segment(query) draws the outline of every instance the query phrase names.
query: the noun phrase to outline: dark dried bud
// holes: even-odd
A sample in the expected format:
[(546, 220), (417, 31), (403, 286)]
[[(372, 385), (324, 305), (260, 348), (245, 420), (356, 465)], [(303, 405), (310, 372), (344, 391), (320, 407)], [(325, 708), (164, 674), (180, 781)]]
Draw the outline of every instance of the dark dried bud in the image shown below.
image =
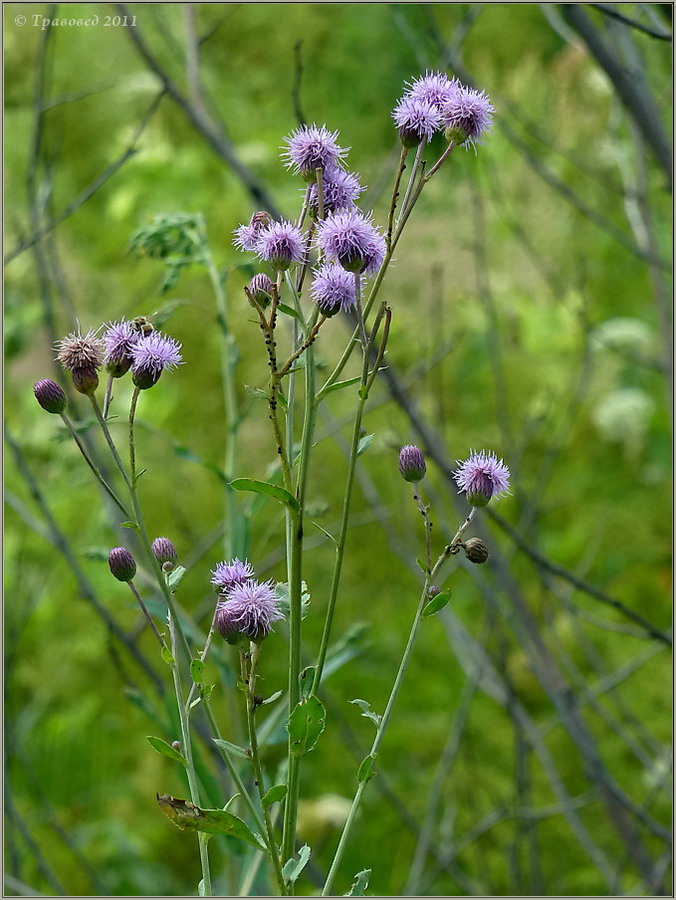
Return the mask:
[(167, 537), (159, 537), (154, 540), (152, 544), (152, 551), (159, 564), (164, 568), (164, 564), (171, 564), (169, 571), (173, 568), (173, 564), (177, 558), (177, 552), (172, 542)]
[(264, 698), (263, 696), (259, 694), (255, 694), (253, 698), (253, 708), (255, 709), (260, 706), (264, 703)]
[(483, 564), (489, 559), (489, 551), (487, 545), (479, 538), (473, 537), (464, 542), (463, 546), (467, 559), (476, 564)]
[(99, 384), (99, 379), (96, 369), (92, 366), (84, 366), (86, 367), (77, 368), (72, 371), (73, 384), (76, 390), (81, 393), (87, 395), (93, 395)]
[(136, 572), (136, 564), (133, 556), (126, 548), (120, 547), (111, 549), (109, 553), (108, 559), (110, 570), (116, 579), (122, 582), (130, 582), (133, 578)]
[(61, 414), (65, 409), (67, 402), (65, 393), (57, 383), (50, 379), (42, 379), (35, 384), (33, 389), (36, 398), (41, 407), (48, 412), (56, 414)]

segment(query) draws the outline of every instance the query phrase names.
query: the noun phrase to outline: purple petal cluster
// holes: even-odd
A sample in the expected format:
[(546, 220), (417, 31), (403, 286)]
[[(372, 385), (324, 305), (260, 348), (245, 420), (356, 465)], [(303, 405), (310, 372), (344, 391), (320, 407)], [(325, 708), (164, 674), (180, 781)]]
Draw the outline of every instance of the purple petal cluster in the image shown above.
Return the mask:
[(211, 583), (220, 594), (225, 594), (235, 587), (254, 577), (254, 570), (251, 564), (247, 561), (242, 562), (237, 557), (228, 563), (224, 562), (218, 563), (212, 571)]
[[(333, 167), (324, 171), (322, 179), (322, 187), (323, 209), (325, 215), (329, 213), (354, 208), (355, 202), (364, 189), (356, 175), (338, 167)], [(318, 214), (318, 185), (314, 183), (309, 186), (308, 199), (308, 205), (311, 211), (316, 215)]]
[(482, 134), (489, 130), (492, 126), (494, 108), (484, 91), (479, 91), (461, 86), (456, 93), (441, 109), (441, 116), (447, 139), (470, 146), (478, 141)]
[(63, 390), (57, 383), (50, 379), (42, 379), (35, 383), (33, 388), (35, 396), (40, 406), (46, 411), (55, 414), (60, 414), (65, 410), (67, 403), (67, 399)]
[(399, 469), (400, 473), (405, 480), (412, 483), (416, 483), (422, 480), (426, 473), (426, 464), (424, 456), (421, 450), (416, 445), (406, 445), (401, 450), (399, 456)]
[(136, 564), (133, 555), (126, 548), (118, 547), (110, 550), (108, 557), (109, 567), (111, 572), (117, 580), (124, 582), (131, 582), (136, 572)]
[(165, 537), (157, 537), (152, 544), (152, 551), (159, 564), (163, 565), (167, 563), (173, 564), (177, 558), (177, 551), (172, 541)]
[(104, 352), (104, 344), (93, 329), (84, 335), (77, 333), (71, 333), (56, 343), (57, 354), (56, 358), (66, 369), (72, 373), (79, 369), (99, 369), (102, 364)]
[(170, 371), (176, 368), (182, 361), (180, 352), (181, 344), (171, 338), (164, 336), (159, 332), (155, 331), (147, 335), (139, 336), (135, 344), (131, 347), (132, 359), (132, 380), (137, 387), (144, 389), (152, 387), (159, 379), (162, 373), (166, 369)]
[(461, 492), (466, 492), (468, 502), (474, 506), (485, 506), (493, 496), (497, 497), (508, 492), (510, 474), (507, 466), (503, 461), (498, 459), (495, 453), (482, 451), (481, 452), (471, 451), (470, 457), (463, 461), (457, 460), (458, 468), (454, 474), (454, 478)]
[(407, 85), (406, 95), (415, 100), (425, 101), (433, 105), (438, 111), (453, 99), (453, 97), (460, 87), (460, 83), (455, 79), (450, 79), (444, 74), (440, 72), (432, 72), (428, 70), (425, 74)]
[(341, 159), (346, 155), (347, 149), (342, 148), (337, 144), (338, 132), (331, 132), (324, 126), (313, 125), (307, 126), (301, 126), (285, 139), (286, 149), (282, 156), (285, 160), (287, 167), (292, 169), (295, 173), (303, 175), (308, 181), (314, 179), (316, 168), (324, 171), (339, 164)]
[(438, 107), (427, 99), (405, 95), (397, 104), (392, 113), (393, 118), (398, 129), (399, 137), (404, 147), (410, 148), (429, 141), (435, 133), (441, 126), (441, 119)]
[(253, 214), (248, 225), (242, 225), (233, 232), (235, 238), (233, 242), (237, 249), (244, 251), (255, 251), (258, 238), (262, 230), (272, 223), (272, 217), (265, 211), (260, 211)]
[(261, 231), (256, 242), (255, 251), (260, 259), (270, 263), (276, 270), (285, 271), (293, 263), (301, 262), (304, 257), (304, 244), (302, 234), (298, 227), (287, 221), (272, 223)]
[(311, 291), (312, 298), (316, 303), (323, 315), (330, 317), (341, 311), (348, 311), (356, 305), (357, 297), (356, 292), (355, 275), (347, 271), (340, 265), (333, 263), (327, 263), (314, 270)]
[(219, 601), (216, 609), (215, 620), (221, 634), (227, 641), (242, 635), (253, 641), (259, 642), (271, 632), (273, 623), (284, 618), (275, 595), (272, 582), (259, 583), (253, 580), (248, 580), (232, 588), (224, 601)]
[(317, 244), (330, 261), (337, 261), (344, 268), (351, 272), (366, 272), (370, 274), (378, 270), (384, 258), (386, 248), (385, 239), (372, 224), (370, 217), (355, 209), (328, 215), (317, 227)]
[(116, 322), (110, 323), (103, 335), (105, 350), (104, 362), (109, 373), (115, 377), (120, 377), (128, 371), (132, 364), (132, 348), (139, 338), (139, 332), (127, 319)]

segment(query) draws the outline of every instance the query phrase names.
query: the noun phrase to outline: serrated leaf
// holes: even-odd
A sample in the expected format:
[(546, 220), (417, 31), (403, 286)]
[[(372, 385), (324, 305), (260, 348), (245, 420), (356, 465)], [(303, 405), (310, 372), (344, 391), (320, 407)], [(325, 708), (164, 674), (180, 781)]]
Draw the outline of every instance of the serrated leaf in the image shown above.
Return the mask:
[(304, 845), (299, 851), (297, 857), (293, 857), (286, 862), (282, 869), (282, 874), (285, 880), (289, 884), (293, 884), (299, 876), (309, 860), (312, 851), (308, 845)]
[(357, 456), (361, 455), (368, 450), (374, 438), (374, 433), (368, 434), (362, 437), (359, 441), (357, 449)]
[(175, 591), (188, 570), (184, 567), (179, 565), (173, 569), (167, 578), (167, 585), (171, 591)]
[(268, 808), (274, 803), (283, 800), (287, 792), (287, 784), (279, 784), (270, 788), (263, 797), (261, 801), (264, 809)]
[[(290, 600), (288, 583), (277, 582), (275, 586), (275, 593), (278, 603), (278, 608), (284, 615), (288, 619), (290, 615)], [(307, 588), (306, 582), (302, 580), (301, 587), (301, 619), (306, 617), (311, 600), (311, 596)]]
[(165, 756), (186, 766), (187, 766), (187, 761), (183, 754), (178, 751), (165, 741), (163, 739), (151, 736), (146, 736), (146, 739), (152, 748), (157, 752)]
[(326, 389), (324, 393), (327, 393), (342, 389), (360, 382), (362, 376), (356, 376), (349, 379), (333, 383)]
[(161, 656), (164, 662), (171, 666), (173, 666), (175, 663), (174, 657), (168, 647), (164, 646), (161, 650)]
[(373, 721), (378, 728), (382, 719), (382, 716), (377, 714), (372, 710), (369, 702), (362, 699), (355, 699), (348, 702), (357, 705), (363, 710), (361, 715)]
[(190, 674), (192, 679), (195, 684), (200, 685), (202, 684), (202, 676), (205, 666), (204, 662), (199, 659), (192, 659), (190, 663)]
[(157, 801), (163, 813), (179, 828), (186, 831), (194, 831), (210, 834), (220, 835), (225, 834), (245, 841), (258, 849), (268, 852), (266, 847), (259, 835), (254, 834), (243, 820), (226, 810), (214, 809), (206, 809), (196, 806), (190, 801), (157, 794)]
[(248, 478), (238, 478), (231, 481), (230, 485), (234, 490), (264, 494), (275, 498), (289, 508), (295, 510), (299, 510), (299, 505), (297, 500), (290, 492), (279, 486), (271, 483)]
[(422, 612), (422, 617), (427, 617), (435, 614), (445, 607), (449, 602), (451, 598), (451, 593), (449, 589), (440, 593), (427, 603)]
[(371, 779), (377, 774), (374, 769), (375, 758), (369, 755), (362, 762), (359, 767), (357, 775), (360, 783), (368, 782)]
[(350, 891), (343, 895), (347, 897), (359, 897), (364, 896), (364, 893), (367, 888), (372, 870), (363, 870), (356, 874), (355, 879), (351, 887)]
[(270, 704), (274, 702), (282, 696), (283, 691), (279, 690), (271, 695), (271, 696), (263, 700), (259, 705), (262, 706)]
[(315, 746), (319, 737), (324, 730), (326, 722), (326, 712), (322, 703), (316, 696), (311, 696), (302, 700), (291, 713), (287, 727), (291, 740), (293, 754), (300, 756), (311, 751)]
[(213, 742), (222, 750), (231, 755), (246, 759), (251, 759), (249, 753), (243, 748), (239, 746), (222, 739), (213, 739)]

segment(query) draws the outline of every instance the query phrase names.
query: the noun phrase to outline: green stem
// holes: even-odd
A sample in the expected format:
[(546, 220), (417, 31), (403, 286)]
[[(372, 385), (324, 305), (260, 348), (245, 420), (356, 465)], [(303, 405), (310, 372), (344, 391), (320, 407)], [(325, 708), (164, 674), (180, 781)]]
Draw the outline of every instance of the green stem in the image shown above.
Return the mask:
[[(175, 620), (172, 614), (169, 614), (168, 619), (171, 644), (172, 660), (171, 664), (172, 676), (178, 709), (182, 738), (183, 749), (186, 762), (186, 769), (191, 799), (196, 806), (200, 807), (200, 796), (194, 764), (187, 711), (183, 698), (179, 666), (176, 657), (177, 646)], [(198, 840), (204, 892), (204, 896), (212, 896), (211, 879), (207, 845), (208, 835), (199, 833)]]
[(128, 585), (132, 593), (136, 599), (153, 632), (157, 638), (162, 648), (166, 650), (166, 644), (155, 624), (137, 589), (133, 583), (133, 581), (129, 581)]
[(112, 391), (114, 379), (110, 373), (107, 380), (106, 387), (104, 397), (103, 409), (102, 413), (104, 418), (107, 420), (109, 411), (110, 404), (112, 399)]
[(128, 424), (129, 434), (129, 453), (131, 480), (133, 485), (136, 481), (136, 460), (135, 451), (134, 432), (136, 408), (141, 388), (135, 387), (131, 399)]
[(97, 400), (94, 394), (88, 394), (96, 417), (102, 429), (106, 441), (108, 445), (116, 465), (125, 483), (130, 491), (132, 486), (128, 475), (120, 457), (109, 430), (107, 422), (103, 416)]

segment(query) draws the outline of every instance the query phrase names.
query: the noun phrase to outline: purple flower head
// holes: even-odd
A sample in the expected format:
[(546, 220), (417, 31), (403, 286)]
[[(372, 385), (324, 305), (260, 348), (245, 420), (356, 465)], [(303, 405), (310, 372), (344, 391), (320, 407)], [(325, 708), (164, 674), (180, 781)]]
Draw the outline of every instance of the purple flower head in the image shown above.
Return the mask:
[(104, 333), (105, 353), (104, 361), (107, 371), (114, 377), (120, 377), (128, 371), (132, 364), (131, 348), (139, 338), (139, 331), (128, 321), (122, 320), (118, 322), (114, 322), (109, 325)]
[(317, 225), (317, 244), (330, 260), (339, 262), (342, 267), (352, 272), (363, 272), (372, 273), (378, 270), (384, 258), (386, 246), (384, 238), (372, 224), (369, 216), (365, 215), (357, 209), (331, 214)]
[(340, 265), (333, 263), (326, 263), (319, 268), (314, 270), (311, 294), (322, 314), (328, 317), (335, 315), (339, 311), (348, 311), (356, 305), (356, 292), (355, 275), (347, 271)]
[(337, 165), (348, 151), (337, 144), (338, 132), (331, 132), (324, 126), (313, 125), (307, 126), (301, 126), (285, 139), (286, 148), (281, 157), (286, 160), (286, 165), (296, 173), (300, 173), (308, 181), (314, 180), (316, 169), (326, 170)]
[(140, 337), (131, 349), (133, 362), (132, 377), (134, 384), (141, 389), (147, 389), (157, 383), (164, 369), (171, 371), (182, 362), (180, 351), (181, 347), (180, 343), (156, 331)]
[(261, 641), (272, 631), (272, 623), (284, 618), (275, 595), (272, 582), (259, 583), (253, 580), (249, 580), (234, 587), (230, 592), (225, 601), (220, 601), (217, 605), (215, 616), (216, 623), (224, 639), (231, 641), (242, 635), (257, 643)]
[(491, 128), (494, 109), (485, 93), (461, 86), (452, 99), (442, 107), (441, 116), (447, 140), (454, 141), (458, 144), (465, 143), (470, 146), (478, 141), (482, 134)]
[(152, 544), (152, 551), (159, 564), (163, 566), (168, 563), (173, 567), (173, 563), (177, 560), (177, 551), (171, 540), (165, 537), (157, 537)]
[(304, 256), (304, 246), (302, 234), (299, 228), (287, 221), (272, 223), (261, 231), (256, 242), (256, 252), (260, 259), (270, 263), (276, 270), (285, 271), (293, 263), (301, 262)]
[(399, 469), (400, 473), (405, 480), (412, 483), (416, 483), (422, 480), (426, 473), (426, 465), (424, 456), (421, 450), (414, 445), (406, 445), (401, 450), (399, 456)]
[(271, 303), (272, 296), (274, 285), (272, 281), (266, 273), (260, 273), (253, 276), (248, 286), (248, 291), (254, 298), (259, 305), (264, 309)]
[(437, 106), (429, 100), (409, 95), (406, 95), (400, 99), (392, 113), (395, 123), (398, 127), (399, 137), (404, 147), (411, 148), (419, 144), (428, 142), (441, 125), (440, 113)]
[(456, 79), (450, 79), (444, 74), (440, 72), (432, 72), (428, 70), (424, 75), (415, 80), (409, 85), (406, 94), (410, 98), (429, 102), (439, 110), (453, 98), (460, 86)]
[(104, 349), (103, 341), (99, 338), (94, 330), (91, 330), (84, 335), (77, 333), (71, 333), (56, 343), (57, 354), (56, 359), (62, 364), (64, 368), (72, 373), (79, 369), (98, 370), (102, 364)]
[(108, 559), (110, 570), (116, 579), (123, 582), (131, 582), (136, 572), (136, 564), (133, 555), (126, 548), (120, 547), (111, 549), (109, 553)]
[(262, 230), (273, 222), (272, 217), (265, 211), (260, 211), (253, 214), (249, 224), (241, 226), (232, 233), (236, 236), (233, 242), (237, 249), (244, 251), (255, 251), (257, 240)]
[(485, 506), (493, 496), (497, 497), (508, 492), (510, 472), (507, 466), (493, 453), (471, 451), (470, 457), (464, 461), (457, 460), (459, 467), (454, 474), (455, 480), (461, 492), (466, 492), (468, 502), (473, 506)]
[[(357, 199), (364, 189), (358, 180), (357, 176), (338, 167), (328, 168), (323, 174), (322, 183), (323, 209), (325, 215), (332, 212), (353, 208)], [(309, 185), (308, 206), (314, 215), (318, 215), (318, 192), (317, 183)]]
[(220, 562), (212, 571), (211, 583), (219, 594), (226, 594), (234, 587), (241, 584), (254, 577), (254, 570), (251, 564), (247, 561), (242, 562), (238, 558), (234, 558), (230, 563)]
[(60, 414), (65, 410), (67, 402), (65, 393), (57, 383), (50, 379), (43, 379), (36, 382), (33, 389), (36, 398), (40, 406), (45, 410), (51, 413)]

